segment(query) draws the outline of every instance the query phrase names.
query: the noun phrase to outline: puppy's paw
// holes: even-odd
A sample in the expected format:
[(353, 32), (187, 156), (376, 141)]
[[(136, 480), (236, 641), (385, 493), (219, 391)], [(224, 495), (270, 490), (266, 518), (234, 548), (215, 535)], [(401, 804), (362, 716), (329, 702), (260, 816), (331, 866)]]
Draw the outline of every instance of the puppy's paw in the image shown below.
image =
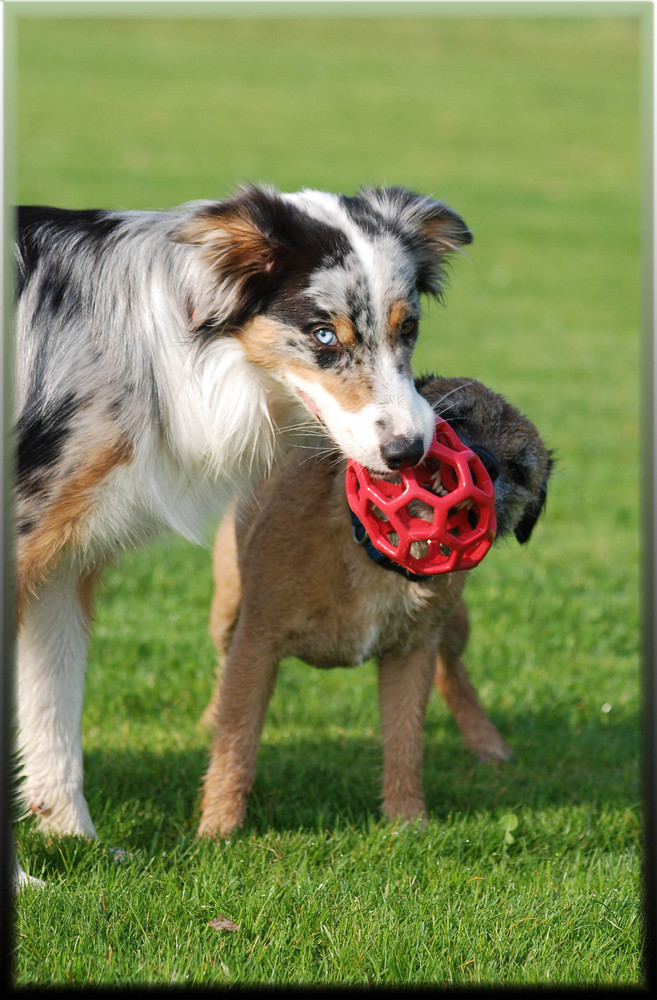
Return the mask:
[(464, 739), (465, 745), (475, 753), (480, 761), (507, 761), (514, 755), (512, 749), (507, 745), (493, 725), (489, 723), (489, 725), (468, 738)]
[(411, 824), (417, 824), (423, 828), (429, 823), (424, 801), (417, 798), (410, 798), (393, 800), (388, 798), (383, 801), (382, 808), (382, 812), (385, 819), (390, 822), (397, 822), (401, 821)]
[(202, 838), (206, 837), (213, 839), (227, 838), (244, 824), (246, 817), (246, 802), (232, 803), (214, 801), (212, 804), (203, 804), (201, 820), (197, 832), (197, 837)]

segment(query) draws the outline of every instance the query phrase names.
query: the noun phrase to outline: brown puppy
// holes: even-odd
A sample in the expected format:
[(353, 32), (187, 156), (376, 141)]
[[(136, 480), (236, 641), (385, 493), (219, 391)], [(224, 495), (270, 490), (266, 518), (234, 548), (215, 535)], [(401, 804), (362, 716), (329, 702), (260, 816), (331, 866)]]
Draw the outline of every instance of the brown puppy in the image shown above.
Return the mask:
[[(412, 820), (426, 815), (422, 783), (422, 750), (425, 710), (434, 680), (450, 708), (466, 743), (482, 757), (506, 759), (511, 753), (479, 702), (461, 659), (468, 635), (468, 613), (462, 594), (468, 573), (461, 571), (412, 582), (375, 564), (354, 540), (344, 486), (344, 460), (319, 448), (316, 457), (293, 455), (259, 490), (256, 499), (220, 524), (214, 551), (215, 591), (209, 629), (225, 663), (204, 719), (216, 727), (210, 765), (205, 778), (199, 835), (226, 835), (244, 822), (261, 729), (281, 658), (292, 655), (318, 667), (360, 664), (376, 656), (384, 756), (382, 811), (388, 819)], [(417, 381), (418, 390), (457, 432), (463, 441), (479, 453), (494, 479), (498, 537), (513, 531), (521, 543), (527, 540), (545, 502), (551, 458), (535, 427), (505, 400), (476, 381), (428, 377)]]

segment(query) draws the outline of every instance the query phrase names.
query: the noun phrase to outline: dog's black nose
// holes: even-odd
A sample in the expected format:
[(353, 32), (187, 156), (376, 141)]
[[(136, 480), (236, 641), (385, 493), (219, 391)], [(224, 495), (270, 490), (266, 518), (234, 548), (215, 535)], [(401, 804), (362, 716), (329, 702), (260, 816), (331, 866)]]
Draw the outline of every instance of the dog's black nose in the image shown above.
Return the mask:
[(495, 482), (499, 475), (500, 470), (498, 462), (492, 454), (483, 448), (477, 446), (472, 448), (480, 458), (490, 477), (492, 482)]
[(405, 436), (394, 436), (381, 446), (381, 453), (383, 460), (390, 470), (394, 470), (417, 465), (421, 460), (424, 454), (424, 445), (422, 437), (409, 438)]

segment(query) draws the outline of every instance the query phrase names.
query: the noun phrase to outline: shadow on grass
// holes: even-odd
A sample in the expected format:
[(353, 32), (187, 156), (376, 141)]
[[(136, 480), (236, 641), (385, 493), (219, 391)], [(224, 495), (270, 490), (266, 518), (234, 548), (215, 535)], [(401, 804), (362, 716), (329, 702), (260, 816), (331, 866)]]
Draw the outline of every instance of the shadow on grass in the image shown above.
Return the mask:
[[(514, 757), (506, 763), (481, 762), (463, 746), (453, 725), (429, 723), (425, 735), (424, 782), (428, 812), (433, 819), (464, 811), (484, 812), (525, 806), (538, 810), (563, 806), (627, 807), (635, 804), (639, 796), (638, 774), (639, 724), (636, 716), (571, 726), (555, 712), (543, 715), (497, 718), (497, 724), (514, 748)], [(250, 803), (248, 829), (258, 831), (332, 828), (336, 824), (363, 827), (379, 816), (381, 749), (378, 744), (348, 737), (338, 740), (319, 737), (261, 744), (256, 781)], [(91, 810), (100, 827), (107, 816), (109, 826), (119, 823), (116, 834), (123, 847), (127, 829), (131, 844), (140, 849), (173, 844), (180, 836), (195, 830), (199, 814), (200, 787), (207, 755), (200, 749), (156, 753), (126, 750), (87, 753), (86, 757), (86, 787)]]

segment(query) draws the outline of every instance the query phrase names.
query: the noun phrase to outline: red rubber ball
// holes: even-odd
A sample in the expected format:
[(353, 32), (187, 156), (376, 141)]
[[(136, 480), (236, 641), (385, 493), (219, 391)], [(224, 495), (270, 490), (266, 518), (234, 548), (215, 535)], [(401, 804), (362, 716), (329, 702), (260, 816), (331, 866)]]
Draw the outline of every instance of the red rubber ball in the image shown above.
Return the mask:
[(460, 441), (455, 431), (441, 418), (437, 418), (433, 441), (423, 461), (417, 466), (399, 471), (384, 479), (373, 479), (365, 467), (350, 459), (346, 471), (346, 494), (350, 508), (362, 523), (373, 546), (396, 563), (419, 575), (429, 575), (473, 568), (483, 559), (492, 544), (496, 529), (493, 483), (479, 456)]

